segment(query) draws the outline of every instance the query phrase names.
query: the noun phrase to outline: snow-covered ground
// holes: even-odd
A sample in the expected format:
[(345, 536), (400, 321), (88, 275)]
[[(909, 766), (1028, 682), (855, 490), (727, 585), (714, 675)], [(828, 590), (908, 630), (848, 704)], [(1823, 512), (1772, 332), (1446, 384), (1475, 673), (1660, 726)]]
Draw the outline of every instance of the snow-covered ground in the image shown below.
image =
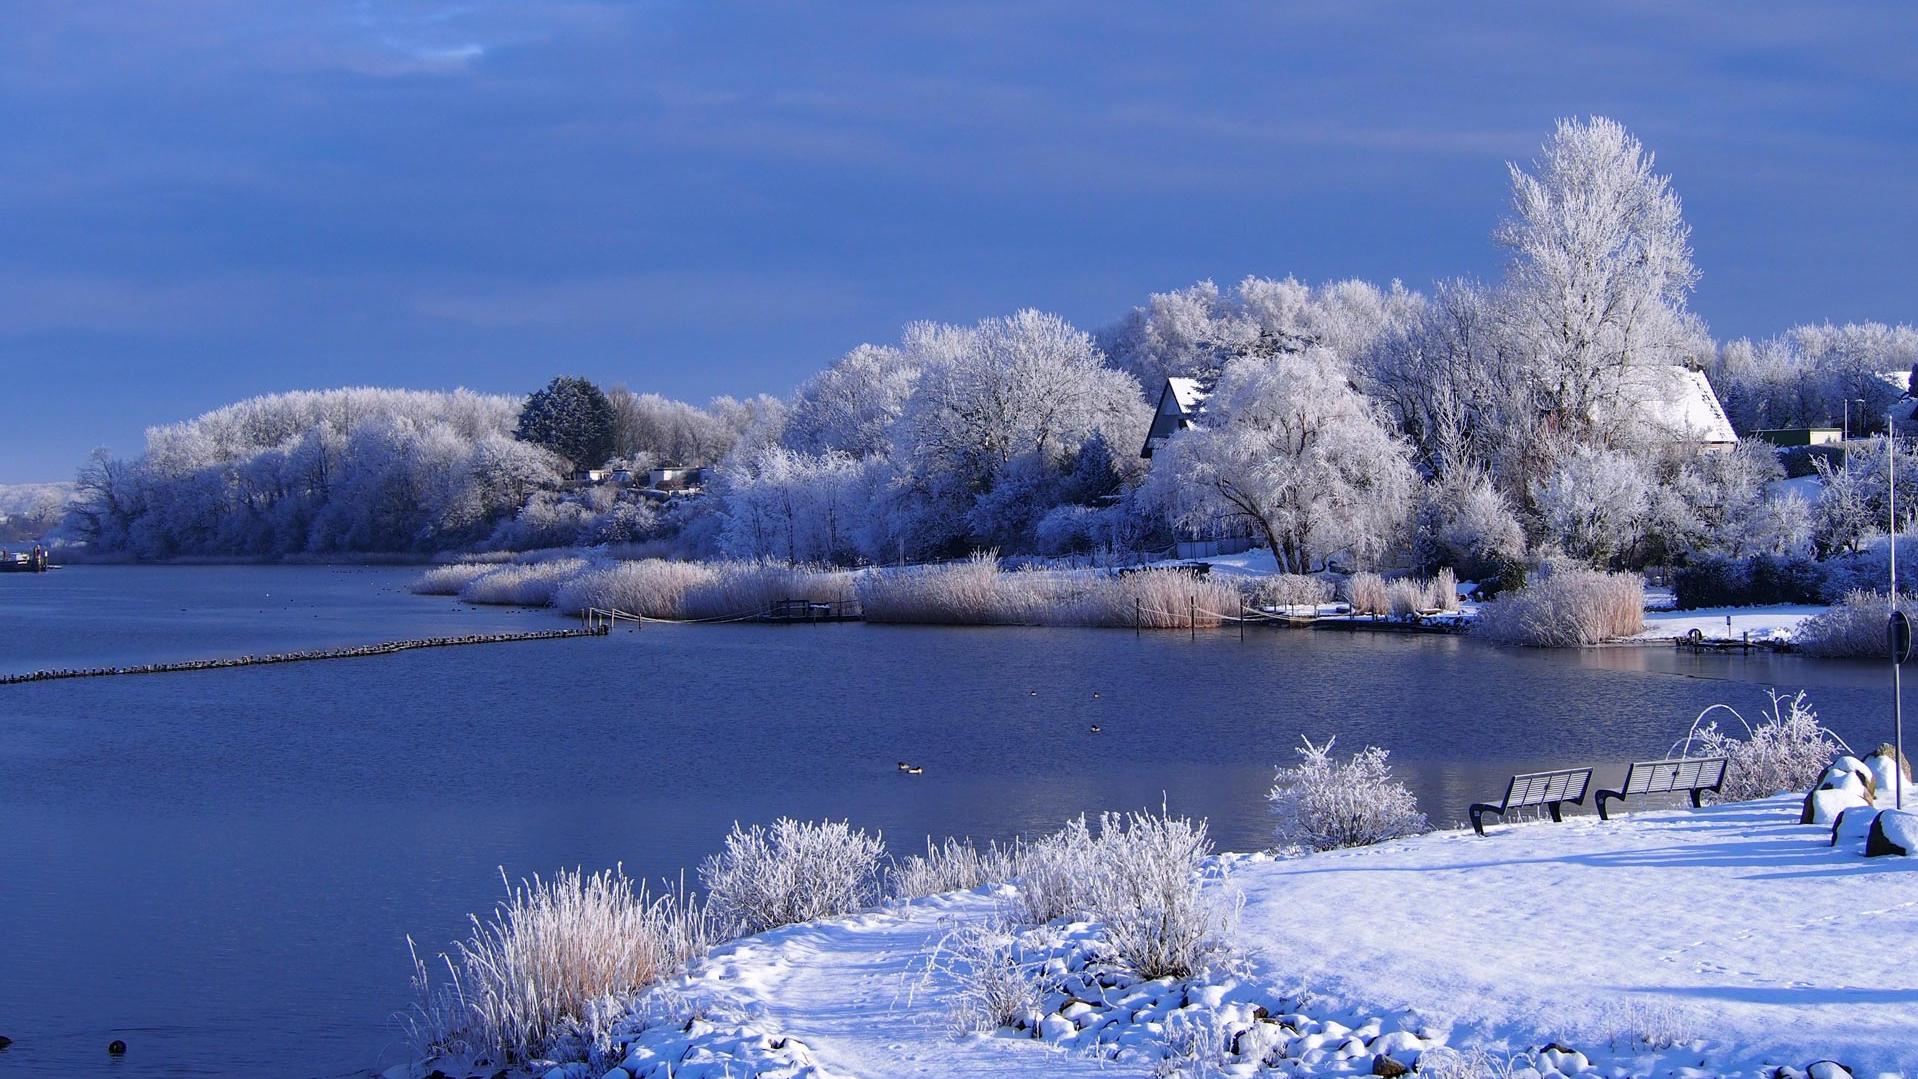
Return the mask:
[(1855, 842), (1834, 849), (1824, 828), (1797, 825), (1798, 796), (1699, 809), (1641, 809), (1605, 823), (1592, 816), (1495, 826), (1484, 839), (1463, 830), (1294, 859), (1224, 856), (1225, 886), (1242, 894), (1235, 969), (1195, 982), (1141, 982), (1087, 965), (1087, 925), (1029, 931), (1053, 943), (1064, 980), (1022, 1030), (956, 1037), (949, 1022), (956, 982), (927, 964), (953, 927), (1001, 919), (1010, 891), (1004, 886), (919, 900), (891, 910), (776, 930), (726, 946), (698, 970), (652, 994), (659, 1018), (628, 1020), (617, 1039), (624, 1072), (573, 1067), (561, 1076), (767, 1075), (809, 1077), (1163, 1075), (1166, 1052), (1212, 1056), (1194, 1075), (1372, 1074), (1381, 1056), (1437, 1074), (1503, 1074), (1657, 1076), (1805, 1074), (1816, 1061), (1839, 1060), (1859, 1077), (1918, 1072), (1918, 862), (1903, 858), (1864, 859)]
[(1824, 605), (1775, 605), (1685, 610), (1648, 610), (1645, 617), (1646, 629), (1631, 640), (1665, 640), (1686, 636), (1695, 628), (1706, 638), (1741, 638), (1747, 633), (1754, 642), (1789, 640), (1805, 620), (1828, 609)]

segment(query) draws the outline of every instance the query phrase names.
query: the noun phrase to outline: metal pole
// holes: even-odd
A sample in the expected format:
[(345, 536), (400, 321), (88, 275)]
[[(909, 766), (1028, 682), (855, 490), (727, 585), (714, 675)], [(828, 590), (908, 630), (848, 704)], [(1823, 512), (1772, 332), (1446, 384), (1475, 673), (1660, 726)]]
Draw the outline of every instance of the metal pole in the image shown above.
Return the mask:
[[(1894, 427), (1889, 412), (1887, 418), (1887, 466), (1891, 604), (1894, 612), (1898, 609), (1898, 594), (1896, 568), (1897, 525), (1896, 520)], [(1894, 654), (1892, 667), (1895, 759), (1893, 760), (1895, 808), (1902, 810), (1903, 773), (1901, 674), (1898, 657)]]

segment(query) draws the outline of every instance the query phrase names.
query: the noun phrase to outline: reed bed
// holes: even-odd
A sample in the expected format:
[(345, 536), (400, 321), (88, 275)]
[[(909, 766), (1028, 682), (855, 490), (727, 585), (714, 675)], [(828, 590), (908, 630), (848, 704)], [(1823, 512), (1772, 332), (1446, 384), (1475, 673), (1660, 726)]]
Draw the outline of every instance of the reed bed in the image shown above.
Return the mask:
[(766, 612), (783, 600), (801, 600), (818, 604), (852, 600), (854, 574), (848, 571), (806, 566), (795, 567), (770, 563), (734, 562), (715, 565), (712, 577), (687, 589), (680, 602), (681, 618), (701, 620), (718, 620), (752, 617)]
[(1384, 616), (1391, 612), (1390, 591), (1384, 579), (1378, 574), (1367, 572), (1353, 573), (1344, 584), (1345, 596), (1352, 613), (1376, 616)]
[(1644, 628), (1644, 594), (1642, 577), (1634, 573), (1610, 573), (1584, 568), (1558, 568), (1517, 591), (1504, 594), (1481, 608), (1473, 632), (1502, 643), (1544, 647), (1578, 647), (1641, 632)]
[(550, 606), (560, 585), (586, 568), (589, 563), (579, 558), (563, 558), (531, 564), (515, 564), (499, 567), (468, 582), (458, 593), (459, 598), (472, 603), (539, 607)]
[[(1888, 654), (1886, 629), (1892, 605), (1889, 595), (1883, 592), (1855, 590), (1846, 594), (1841, 602), (1803, 622), (1793, 637), (1793, 645), (1808, 654), (1832, 658), (1885, 658)], [(1918, 594), (1900, 593), (1896, 606), (1911, 618), (1918, 619)]]
[(709, 563), (652, 560), (621, 562), (589, 568), (565, 580), (555, 592), (552, 605), (562, 611), (571, 613), (588, 608), (608, 609), (659, 619), (676, 619), (684, 617), (684, 599), (689, 592), (712, 581), (720, 571)]
[(454, 596), (475, 580), (497, 570), (497, 564), (484, 564), (463, 562), (433, 568), (425, 573), (409, 587), (414, 594)]
[(951, 625), (1028, 625), (1162, 628), (1215, 627), (1239, 613), (1240, 596), (1234, 584), (1196, 578), (1179, 570), (1146, 570), (1115, 577), (1042, 570), (1004, 571), (993, 557), (983, 555), (955, 564), (869, 574), (858, 580), (859, 599), (867, 621)]

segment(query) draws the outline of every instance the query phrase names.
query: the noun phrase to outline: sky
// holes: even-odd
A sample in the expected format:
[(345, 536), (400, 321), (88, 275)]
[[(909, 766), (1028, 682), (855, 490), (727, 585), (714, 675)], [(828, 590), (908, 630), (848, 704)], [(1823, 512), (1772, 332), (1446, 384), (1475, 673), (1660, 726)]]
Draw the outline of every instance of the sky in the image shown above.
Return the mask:
[(1355, 276), (1422, 289), (1453, 276), (1497, 277), (1503, 262), (1489, 235), (1508, 203), (1507, 162), (1528, 162), (1559, 117), (1608, 114), (1644, 140), (1683, 198), (1702, 279), (1692, 304), (1718, 337), (1767, 336), (1801, 321), (1917, 320), (1918, 5), (1766, 3), (1409, 4), (1397, 3), (832, 3), (228, 0), (63, 4), (0, 0), (0, 483), (67, 479), (93, 446), (137, 454), (145, 430), (255, 393), (356, 384), (526, 392), (563, 373), (701, 402), (717, 394), (785, 393), (857, 343), (893, 340), (915, 318), (967, 322), (1031, 305), (1095, 330), (1158, 291), (1256, 274), (1321, 282)]

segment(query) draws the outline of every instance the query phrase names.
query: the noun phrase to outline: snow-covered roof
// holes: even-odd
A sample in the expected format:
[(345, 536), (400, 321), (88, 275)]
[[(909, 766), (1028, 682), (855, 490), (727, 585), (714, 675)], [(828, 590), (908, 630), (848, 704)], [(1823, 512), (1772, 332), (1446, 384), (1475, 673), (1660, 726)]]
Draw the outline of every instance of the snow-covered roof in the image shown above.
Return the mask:
[(1680, 440), (1707, 444), (1736, 442), (1737, 436), (1704, 373), (1677, 365), (1647, 369), (1647, 378), (1651, 380), (1644, 397), (1649, 419), (1661, 430), (1677, 436)]
[(1181, 410), (1188, 414), (1196, 413), (1208, 396), (1198, 379), (1185, 377), (1167, 377), (1166, 383)]

